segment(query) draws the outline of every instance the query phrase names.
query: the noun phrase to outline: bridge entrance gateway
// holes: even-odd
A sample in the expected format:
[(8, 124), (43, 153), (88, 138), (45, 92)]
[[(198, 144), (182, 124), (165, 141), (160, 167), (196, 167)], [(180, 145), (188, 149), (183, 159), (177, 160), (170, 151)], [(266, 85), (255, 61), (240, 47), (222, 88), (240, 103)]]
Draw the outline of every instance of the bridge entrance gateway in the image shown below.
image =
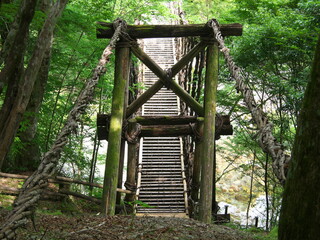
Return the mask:
[[(111, 116), (102, 115), (98, 116), (98, 135), (100, 139), (108, 139), (108, 144), (103, 199), (105, 213), (112, 216), (115, 211), (116, 191), (118, 179), (122, 179), (122, 172), (124, 141), (128, 142), (128, 152), (127, 177), (125, 186), (132, 192), (127, 194), (125, 200), (129, 202), (139, 200), (141, 204), (136, 207), (136, 214), (162, 214), (170, 216), (188, 216), (188, 199), (199, 203), (199, 218), (203, 221), (211, 219), (212, 201), (215, 201), (213, 173), (214, 165), (214, 141), (221, 135), (232, 135), (232, 128), (228, 116), (216, 115), (216, 93), (218, 77), (218, 45), (213, 35), (212, 28), (207, 24), (197, 25), (128, 25), (116, 47), (115, 60), (115, 77)], [(204, 107), (189, 95), (175, 80), (175, 75), (198, 54), (205, 49), (207, 54), (204, 93)], [(128, 106), (128, 98), (129, 66), (131, 52), (145, 65), (143, 69), (143, 81), (147, 89)], [(195, 155), (191, 188), (187, 186), (184, 165), (181, 136), (192, 135), (197, 141), (195, 147)], [(178, 61), (174, 62), (175, 57), (174, 48), (174, 37), (199, 36), (201, 40), (197, 45)], [(242, 25), (238, 24), (228, 24), (218, 26), (223, 36), (240, 36), (242, 32)], [(98, 30), (97, 38), (111, 38), (115, 28), (112, 23), (99, 23), (103, 27)], [(179, 110), (179, 101), (184, 101), (198, 116), (181, 116)], [(144, 51), (140, 48), (136, 40), (141, 38), (150, 38), (144, 41)], [(133, 116), (142, 106), (142, 115)]]

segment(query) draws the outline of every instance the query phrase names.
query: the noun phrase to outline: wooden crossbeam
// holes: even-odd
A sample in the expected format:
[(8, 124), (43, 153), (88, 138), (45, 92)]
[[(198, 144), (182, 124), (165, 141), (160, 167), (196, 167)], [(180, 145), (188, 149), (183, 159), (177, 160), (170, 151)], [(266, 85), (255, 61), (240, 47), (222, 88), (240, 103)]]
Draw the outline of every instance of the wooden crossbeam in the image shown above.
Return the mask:
[(202, 41), (195, 46), (185, 55), (171, 68), (171, 72), (173, 76), (177, 74), (181, 70), (195, 57), (196, 57), (198, 53), (205, 49), (205, 48), (207, 45), (207, 43), (203, 41)]
[(134, 113), (145, 103), (156, 93), (164, 86), (163, 82), (160, 79), (157, 81), (150, 87), (144, 92), (135, 100), (128, 106), (126, 112), (126, 116), (127, 118), (131, 116)]
[[(170, 76), (157, 64), (140, 48), (135, 45), (131, 47), (132, 52), (153, 72), (156, 76), (158, 76), (163, 83), (165, 85), (169, 88), (177, 95), (194, 111), (200, 116), (203, 116), (204, 112), (203, 107), (182, 88), (179, 84), (172, 80), (172, 70), (171, 72), (171, 76)], [(151, 98), (156, 92), (154, 92), (154, 93), (150, 91), (148, 97), (149, 97), (147, 100)], [(139, 104), (143, 105), (145, 102), (140, 101), (139, 98), (135, 101), (139, 100)], [(177, 67), (176, 66), (175, 71), (179, 69), (182, 65), (180, 63), (179, 68)], [(159, 85), (158, 80), (155, 84)], [(155, 87), (154, 90), (156, 89)], [(147, 98), (143, 99), (144, 100)]]
[[(128, 107), (126, 111), (126, 115), (127, 119), (129, 117), (135, 112), (146, 102), (165, 85), (161, 79), (157, 81), (142, 94), (134, 101)], [(208, 45), (202, 41), (199, 43), (194, 47), (184, 56), (171, 68), (171, 73), (173, 76), (175, 75), (189, 62), (201, 51)], [(160, 71), (163, 69), (157, 67), (153, 69), (157, 70), (155, 71)], [(150, 57), (150, 61), (152, 61), (156, 66), (156, 64)]]
[[(195, 123), (201, 118), (193, 116), (138, 116), (134, 118), (129, 120), (129, 124), (138, 124), (141, 128), (141, 133), (138, 137), (153, 136), (173, 136), (194, 135), (193, 129), (196, 129)], [(215, 123), (217, 131), (215, 135), (216, 136), (216, 140), (220, 138), (220, 135), (233, 135), (233, 129), (231, 124), (229, 115), (216, 115), (216, 119)], [(104, 114), (97, 114), (97, 120), (98, 140), (105, 140), (108, 138), (110, 115)]]
[[(208, 37), (212, 36), (212, 29), (205, 24), (193, 24), (191, 25), (128, 25), (126, 31), (130, 36), (132, 38), (153, 38), (176, 37), (180, 37), (197, 36)], [(242, 36), (242, 25), (238, 23), (234, 23), (232, 24), (224, 24), (220, 25), (220, 30), (223, 36)], [(97, 38), (111, 38), (114, 32), (113, 23), (99, 22), (97, 23), (102, 27), (97, 29)]]
[[(187, 136), (189, 135), (194, 136), (194, 133), (195, 123), (191, 123), (193, 124), (172, 125), (151, 125), (141, 126), (141, 130), (140, 137), (166, 137), (183, 136)], [(218, 140), (220, 137), (220, 135), (232, 135), (233, 131), (232, 125), (223, 125), (215, 134), (215, 140)]]
[(135, 119), (136, 122), (140, 124), (145, 126), (150, 125), (175, 125), (184, 124), (195, 123), (197, 119), (197, 117), (195, 116), (136, 116)]

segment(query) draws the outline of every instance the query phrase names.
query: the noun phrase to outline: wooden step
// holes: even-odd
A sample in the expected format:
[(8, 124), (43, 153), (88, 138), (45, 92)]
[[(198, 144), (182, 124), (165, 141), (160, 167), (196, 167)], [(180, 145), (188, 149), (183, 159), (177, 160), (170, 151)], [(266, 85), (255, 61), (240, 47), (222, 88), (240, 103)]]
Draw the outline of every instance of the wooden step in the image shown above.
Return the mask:
[[(144, 137), (142, 143), (142, 151), (141, 155), (142, 159), (139, 164), (139, 170), (141, 175), (140, 180), (138, 200), (142, 201), (154, 207), (148, 208), (137, 206), (137, 213), (154, 214), (165, 214), (163, 213), (179, 214), (186, 213), (185, 193), (182, 176), (181, 157), (181, 150), (180, 139), (177, 137)], [(143, 116), (175, 116), (179, 113), (178, 98), (173, 92), (164, 87), (143, 105)], [(172, 39), (147, 39), (144, 51), (163, 69), (167, 69), (173, 66), (174, 62), (174, 47)], [(144, 84), (147, 89), (160, 79), (151, 71), (144, 66), (143, 75)]]

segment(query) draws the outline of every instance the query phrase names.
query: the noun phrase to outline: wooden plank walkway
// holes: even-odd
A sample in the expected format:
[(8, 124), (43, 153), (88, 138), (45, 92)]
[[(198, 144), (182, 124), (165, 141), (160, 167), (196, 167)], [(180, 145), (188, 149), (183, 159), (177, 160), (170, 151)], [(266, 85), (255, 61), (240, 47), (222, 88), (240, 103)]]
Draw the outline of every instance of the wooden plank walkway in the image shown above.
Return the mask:
[[(182, 154), (182, 142), (180, 137), (145, 137), (141, 140), (138, 179), (138, 189), (137, 194), (139, 200), (149, 205), (150, 207), (137, 206), (136, 211), (137, 215), (151, 215), (166, 216), (187, 217), (188, 211), (186, 187)], [(147, 116), (172, 116), (179, 115), (179, 102), (176, 95), (170, 90), (164, 87), (147, 102), (143, 106), (142, 111), (142, 115)], [(158, 65), (164, 69), (171, 67), (174, 63), (175, 56), (174, 39), (171, 38), (157, 39), (144, 39), (144, 45), (145, 51)], [(144, 85), (148, 88), (158, 79), (148, 68), (144, 66), (143, 71), (143, 77)]]

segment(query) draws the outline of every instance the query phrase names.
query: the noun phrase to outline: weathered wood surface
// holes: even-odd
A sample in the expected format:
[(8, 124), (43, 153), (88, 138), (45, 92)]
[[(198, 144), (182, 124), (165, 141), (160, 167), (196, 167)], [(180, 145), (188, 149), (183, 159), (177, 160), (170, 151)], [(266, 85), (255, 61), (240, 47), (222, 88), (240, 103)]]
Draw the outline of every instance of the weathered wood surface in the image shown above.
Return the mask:
[[(86, 195), (70, 191), (65, 190), (63, 189), (64, 190), (59, 190), (59, 192), (51, 191), (48, 190), (44, 191), (43, 192), (40, 199), (45, 200), (56, 200), (58, 201), (64, 198), (68, 195), (83, 199), (100, 204), (101, 204), (101, 200), (93, 197), (87, 196)], [(17, 196), (19, 195), (21, 191), (19, 188), (7, 187), (0, 186), (0, 194), (3, 195)]]
[(112, 101), (112, 107), (111, 112), (110, 125), (108, 137), (108, 148), (107, 152), (106, 165), (104, 177), (103, 200), (103, 214), (111, 216), (115, 215), (116, 197), (116, 193), (118, 178), (118, 174), (120, 158), (121, 146), (121, 139), (123, 119), (125, 116), (125, 104), (126, 88), (129, 77), (130, 50), (128, 47), (124, 47), (117, 45), (115, 53), (115, 64), (114, 85)]
[(169, 125), (184, 124), (195, 123), (197, 119), (197, 117), (193, 116), (139, 116), (135, 117), (136, 121), (138, 121), (136, 122), (142, 125)]
[[(59, 184), (64, 183), (73, 183), (78, 184), (95, 187), (99, 188), (103, 188), (103, 185), (95, 183), (91, 183), (79, 180), (60, 176), (56, 176), (55, 178), (49, 178), (48, 181), (50, 183), (55, 183)], [(0, 177), (8, 178), (21, 179), (27, 179), (29, 176), (26, 175), (14, 174), (0, 172)], [(130, 191), (123, 189), (117, 188), (117, 191), (122, 193), (133, 194), (135, 194), (131, 191)]]
[[(195, 148), (193, 165), (192, 172), (191, 192), (190, 194), (192, 202), (192, 206), (191, 204), (192, 209), (191, 213), (195, 214), (196, 208), (196, 204), (198, 203), (199, 199), (200, 180), (201, 168), (201, 154), (202, 150), (203, 138), (199, 137), (195, 139)], [(197, 119), (196, 128), (197, 133), (198, 131), (199, 136), (203, 136), (203, 125), (204, 119), (199, 117)], [(193, 219), (196, 216), (192, 215)]]
[(207, 45), (207, 43), (203, 41), (202, 41), (195, 46), (185, 55), (171, 68), (171, 72), (173, 76), (175, 75), (181, 70), (195, 57), (199, 54), (199, 52), (203, 51)]
[[(129, 117), (135, 112), (146, 102), (156, 93), (163, 87), (164, 83), (162, 79), (160, 79), (156, 82), (143, 93), (139, 98), (132, 102), (128, 108), (127, 109), (127, 114), (126, 112), (127, 117)], [(206, 43), (202, 42), (198, 44), (190, 51), (175, 64), (171, 69), (171, 75), (174, 76), (190, 61), (202, 50), (206, 47)], [(146, 65), (153, 71), (159, 72), (158, 73), (158, 74), (162, 74), (162, 69), (157, 67), (157, 63), (156, 65), (150, 57), (149, 61), (153, 62), (151, 63), (153, 64)], [(139, 52), (136, 53), (142, 56), (140, 57), (144, 57)], [(144, 55), (145, 61), (148, 61), (145, 56)]]
[[(197, 120), (197, 117), (191, 116), (139, 116), (134, 119), (138, 124), (142, 125), (140, 137), (153, 136), (172, 136), (195, 135), (192, 129)], [(230, 122), (230, 116), (226, 115), (216, 115), (215, 126), (216, 124), (216, 130), (215, 139), (218, 140), (221, 135), (233, 135), (233, 128)], [(108, 122), (110, 115), (106, 114), (98, 114), (97, 117), (97, 128), (99, 140), (106, 140), (108, 137), (108, 133), (109, 129)], [(133, 119), (129, 120), (132, 121)]]
[[(194, 123), (197, 121), (198, 117), (194, 116), (138, 116), (134, 118), (136, 122), (142, 125), (164, 125), (179, 124), (183, 124)], [(97, 114), (97, 126), (100, 127), (108, 127), (108, 123), (110, 120), (110, 114)], [(229, 115), (216, 115), (216, 122), (222, 125), (229, 125), (231, 124), (230, 117)]]
[(146, 102), (163, 87), (164, 84), (163, 83), (160, 79), (156, 82), (144, 92), (135, 100), (129, 105), (126, 111), (126, 115), (127, 119), (129, 117), (134, 113)]
[[(212, 29), (205, 24), (192, 24), (188, 25), (127, 25), (127, 32), (131, 38), (150, 38), (173, 37), (179, 37), (198, 36), (207, 37), (212, 36)], [(238, 23), (234, 23), (232, 24), (224, 24), (220, 25), (220, 30), (223, 36), (242, 36), (242, 25)], [(111, 38), (114, 32), (113, 23), (99, 22), (97, 23), (102, 27), (97, 29), (97, 38)]]
[(199, 220), (207, 223), (211, 223), (212, 217), (212, 200), (213, 178), (214, 156), (214, 148), (215, 140), (214, 142), (215, 128), (216, 102), (216, 95), (218, 79), (218, 46), (216, 42), (212, 45), (208, 46), (207, 50), (207, 54), (205, 82), (204, 105), (205, 112), (204, 121), (204, 129), (202, 149), (201, 158), (201, 177), (200, 190), (199, 213)]
[(146, 126), (142, 126), (141, 129), (141, 137), (151, 137), (164, 136), (175, 136), (192, 135), (193, 133), (192, 129), (190, 125), (148, 125)]
[[(129, 135), (131, 139), (127, 141), (128, 145), (127, 156), (128, 161), (127, 162), (127, 174), (126, 178), (125, 187), (129, 190), (135, 190), (137, 186), (136, 180), (137, 166), (138, 160), (139, 138), (140, 137), (136, 136), (136, 132), (138, 132), (138, 128), (139, 126), (136, 121), (135, 119), (131, 119), (128, 124), (128, 135)], [(126, 194), (125, 199), (126, 202), (131, 202), (135, 200), (135, 196), (131, 194)]]
[[(141, 132), (140, 136), (143, 137), (166, 137), (183, 136), (190, 135), (194, 137), (195, 133), (193, 129), (195, 128), (195, 124), (187, 124), (185, 125), (151, 125), (141, 126)], [(222, 128), (221, 127), (220, 131), (216, 131), (215, 136), (216, 140), (220, 138), (220, 135), (232, 135), (232, 127), (231, 125), (227, 125)]]
[[(204, 116), (204, 111), (202, 106), (187, 92), (175, 81), (171, 78), (173, 78), (173, 73), (169, 71), (170, 72), (166, 72), (156, 63), (141, 49), (137, 46), (132, 46), (131, 49), (135, 56), (141, 60), (156, 76), (160, 78), (165, 86), (169, 88), (182, 100), (193, 110), (200, 116)], [(148, 99), (150, 99), (153, 95), (149, 94)], [(141, 106), (145, 103), (141, 101)], [(136, 100), (138, 101), (140, 98)], [(157, 84), (158, 82), (154, 83)]]

